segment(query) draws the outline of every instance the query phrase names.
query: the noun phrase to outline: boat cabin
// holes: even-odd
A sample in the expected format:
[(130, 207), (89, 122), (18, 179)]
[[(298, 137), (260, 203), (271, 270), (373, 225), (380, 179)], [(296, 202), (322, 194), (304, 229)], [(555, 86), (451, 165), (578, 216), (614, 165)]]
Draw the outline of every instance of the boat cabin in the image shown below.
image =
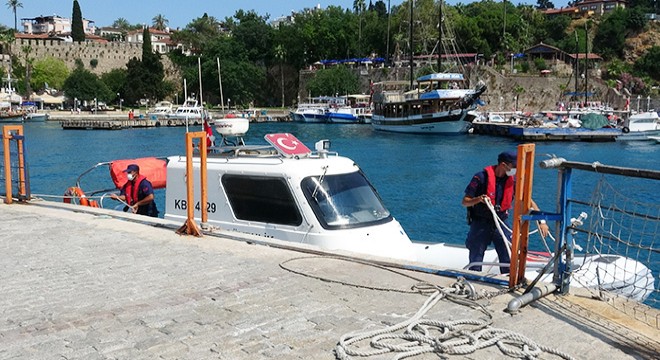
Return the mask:
[[(271, 145), (247, 146), (241, 139), (221, 142), (228, 145), (213, 149), (207, 158), (208, 190), (208, 204), (186, 204), (186, 158), (182, 156), (170, 157), (168, 162), (165, 218), (185, 221), (188, 206), (194, 206), (196, 218), (201, 218), (200, 206), (206, 206), (208, 213), (208, 223), (227, 231), (318, 246), (329, 249), (338, 249), (396, 258), (410, 257), (410, 240), (401, 226), (384, 206), (378, 194), (354, 161), (327, 150), (328, 141), (320, 142), (315, 152), (310, 151), (298, 140), (290, 134), (273, 134), (265, 136)], [(193, 167), (199, 172), (200, 158), (194, 158)], [(195, 189), (195, 198), (200, 198), (199, 189)]]

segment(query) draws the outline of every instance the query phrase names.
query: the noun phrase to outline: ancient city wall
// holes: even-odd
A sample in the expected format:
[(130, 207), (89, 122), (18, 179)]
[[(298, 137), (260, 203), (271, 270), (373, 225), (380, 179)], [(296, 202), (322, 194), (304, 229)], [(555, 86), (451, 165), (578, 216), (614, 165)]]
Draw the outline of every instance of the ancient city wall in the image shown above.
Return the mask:
[[(21, 61), (24, 61), (25, 55), (24, 48), (29, 47), (29, 57), (36, 59), (41, 59), (48, 56), (63, 60), (70, 69), (74, 69), (76, 59), (80, 59), (84, 65), (85, 68), (98, 75), (109, 72), (114, 69), (125, 67), (129, 60), (135, 57), (141, 60), (142, 50), (142, 44), (136, 44), (113, 42), (104, 43), (90, 42), (66, 42), (51, 40), (17, 39), (11, 46), (12, 54), (16, 55)], [(176, 79), (176, 72), (171, 62), (167, 56), (162, 56), (161, 60), (164, 66), (166, 74), (166, 78), (172, 80)], [(96, 59), (96, 66), (92, 66), (92, 59)]]

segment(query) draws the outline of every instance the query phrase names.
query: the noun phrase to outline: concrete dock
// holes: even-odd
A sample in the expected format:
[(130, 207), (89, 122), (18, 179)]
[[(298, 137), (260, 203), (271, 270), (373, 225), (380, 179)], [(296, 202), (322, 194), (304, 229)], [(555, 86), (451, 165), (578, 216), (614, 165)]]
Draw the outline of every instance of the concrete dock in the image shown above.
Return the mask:
[[(241, 241), (218, 232), (218, 236), (191, 237), (176, 235), (173, 229), (180, 225), (164, 220), (52, 202), (34, 201), (29, 204), (0, 205), (0, 359), (334, 359), (337, 343), (343, 334), (382, 329), (408, 319), (416, 313), (428, 298), (428, 294), (413, 293), (410, 288), (421, 280), (445, 288), (455, 283), (455, 279), (339, 259), (331, 253), (321, 254), (317, 249), (301, 246), (301, 251), (283, 250), (281, 242)], [(607, 305), (575, 295), (547, 297), (513, 315), (503, 312), (513, 295), (508, 293), (478, 301), (492, 318), (490, 328), (521, 334), (536, 344), (577, 359), (633, 359), (656, 358), (660, 352), (660, 333), (658, 329), (629, 319), (622, 323), (608, 316)], [(445, 323), (462, 319), (482, 320), (490, 318), (480, 310), (443, 299), (423, 317)], [(488, 359), (511, 359), (496, 345), (487, 346), (484, 339), (475, 349), (447, 358)], [(472, 282), (479, 294), (497, 295), (497, 287)], [(425, 353), (410, 359), (439, 359), (439, 354)], [(367, 359), (390, 359), (397, 354), (389, 353)], [(359, 343), (361, 352), (372, 349), (367, 341)], [(541, 359), (560, 358), (547, 352), (537, 356)]]

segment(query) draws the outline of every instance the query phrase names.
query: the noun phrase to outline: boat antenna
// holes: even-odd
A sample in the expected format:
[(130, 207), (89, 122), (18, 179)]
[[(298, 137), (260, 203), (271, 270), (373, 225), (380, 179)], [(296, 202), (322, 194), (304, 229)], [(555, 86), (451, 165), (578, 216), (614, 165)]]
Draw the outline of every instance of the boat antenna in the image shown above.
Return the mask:
[(409, 60), (410, 74), (410, 90), (414, 89), (413, 88), (413, 77), (414, 79), (413, 68), (414, 64), (413, 59), (413, 32), (414, 28), (413, 23), (413, 10), (414, 0), (410, 0), (410, 11), (409, 32), (410, 32), (409, 36), (410, 56)]

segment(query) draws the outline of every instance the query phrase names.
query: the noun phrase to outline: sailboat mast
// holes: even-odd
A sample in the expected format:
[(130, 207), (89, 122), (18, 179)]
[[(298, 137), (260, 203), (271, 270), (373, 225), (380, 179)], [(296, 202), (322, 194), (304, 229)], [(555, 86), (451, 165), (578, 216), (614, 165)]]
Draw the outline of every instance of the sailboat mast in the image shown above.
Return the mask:
[(578, 95), (579, 97), (578, 90), (579, 66), (579, 46), (577, 30), (575, 30), (576, 45), (575, 56), (575, 93), (573, 97), (574, 100), (578, 100)]
[(587, 22), (585, 22), (585, 103), (589, 102), (588, 101), (588, 58), (589, 54), (588, 41), (588, 33)]
[(410, 13), (409, 32), (410, 30), (409, 39), (410, 53), (409, 57), (410, 77), (410, 88), (412, 91), (413, 87), (413, 77), (414, 79), (413, 68), (414, 64), (413, 59), (413, 32), (414, 28), (413, 23), (413, 8), (414, 0), (409, 0), (410, 2)]
[(224, 105), (223, 90), (221, 76), (220, 65), (219, 58), (216, 58), (217, 60), (218, 73), (219, 83), (220, 93), (221, 103), (221, 107), (223, 114), (225, 110)]
[(443, 23), (442, 6), (443, 2), (440, 0), (439, 3), (438, 34), (438, 58), (437, 62), (438, 72), (442, 72), (442, 63), (443, 43), (442, 44), (443, 37), (443, 32), (442, 28)]

